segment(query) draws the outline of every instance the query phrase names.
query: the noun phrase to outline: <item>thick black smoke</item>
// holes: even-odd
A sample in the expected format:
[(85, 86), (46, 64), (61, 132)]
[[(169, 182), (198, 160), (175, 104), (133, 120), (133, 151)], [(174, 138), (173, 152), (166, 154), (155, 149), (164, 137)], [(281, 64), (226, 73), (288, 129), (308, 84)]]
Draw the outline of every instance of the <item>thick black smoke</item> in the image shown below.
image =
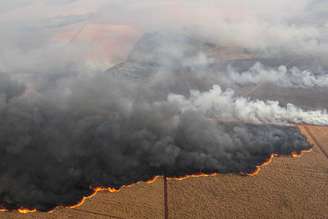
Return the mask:
[(0, 139), (1, 150), (0, 175), (0, 200), (3, 207), (11, 209), (22, 207), (35, 208), (42, 210), (49, 210), (58, 205), (67, 205), (78, 202), (83, 196), (91, 193), (93, 187), (112, 187), (116, 188), (142, 180), (146, 180), (158, 175), (179, 176), (200, 172), (209, 173), (230, 173), (251, 172), (273, 153), (289, 155), (293, 152), (307, 149), (311, 147), (296, 128), (270, 125), (234, 124), (214, 122), (196, 112), (191, 111), (178, 115), (174, 106), (166, 105), (157, 106), (137, 105), (133, 113), (129, 115), (91, 112), (62, 111), (53, 106), (25, 106), (20, 103), (16, 103), (1, 112)]
[[(4, 97), (0, 104), (0, 207), (8, 209), (28, 208), (46, 211), (60, 205), (68, 206), (78, 202), (84, 196), (90, 194), (95, 187), (108, 187), (117, 188), (143, 180), (148, 180), (157, 175), (180, 176), (201, 172), (208, 173), (249, 173), (253, 171), (272, 154), (288, 155), (312, 147), (296, 127), (263, 123), (253, 124), (236, 117), (235, 121), (224, 121), (225, 114), (197, 108), (197, 100), (195, 107), (183, 107), (179, 101), (184, 96), (184, 104), (192, 94), (189, 90), (207, 91), (215, 81), (201, 80), (203, 76), (195, 74), (197, 68), (203, 68), (202, 48), (214, 46), (183, 38), (178, 44), (194, 46), (184, 46), (178, 49), (174, 45), (170, 48), (165, 46), (156, 51), (142, 46), (151, 46), (152, 42), (137, 46), (126, 63), (119, 65), (104, 73), (88, 78), (76, 78), (66, 83), (57, 78), (52, 82), (48, 77), (46, 83), (54, 83), (50, 86), (34, 86), (31, 81), (25, 84), (9, 78), (0, 82), (0, 96)], [(225, 108), (225, 112), (235, 111), (233, 115), (239, 115), (240, 109)], [(173, 94), (180, 95), (173, 100), (167, 97)], [(264, 118), (266, 114), (260, 114), (259, 121)], [(149, 54), (145, 58), (139, 54)], [(223, 97), (214, 95), (215, 99)]]

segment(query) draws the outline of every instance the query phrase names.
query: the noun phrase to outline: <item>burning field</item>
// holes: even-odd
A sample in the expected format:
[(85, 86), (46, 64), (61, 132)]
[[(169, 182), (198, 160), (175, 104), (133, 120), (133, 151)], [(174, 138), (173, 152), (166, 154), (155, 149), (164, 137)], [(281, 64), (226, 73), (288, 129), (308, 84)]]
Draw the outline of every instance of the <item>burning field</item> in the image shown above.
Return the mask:
[[(180, 30), (174, 28), (163, 32), (164, 27), (157, 30), (133, 23), (135, 29), (143, 27), (145, 34), (139, 34), (132, 28), (119, 28), (121, 37), (125, 29), (134, 35), (142, 35), (138, 41), (126, 36), (123, 41), (137, 41), (125, 59), (104, 70), (85, 61), (84, 52), (80, 51), (82, 44), (74, 45), (73, 40), (81, 34), (85, 26), (72, 39), (68, 47), (72, 50), (64, 56), (62, 47), (50, 47), (48, 53), (53, 55), (39, 67), (37, 62), (44, 59), (44, 52), (34, 51), (22, 65), (13, 65), (9, 60), (20, 57), (15, 50), (9, 49), (4, 57), (7, 62), (1, 66), (4, 70), (0, 76), (0, 209), (7, 211), (16, 210), (21, 213), (40, 211), (50, 212), (59, 206), (76, 207), (99, 191), (115, 192), (124, 187), (140, 182), (151, 182), (159, 176), (181, 179), (191, 176), (223, 174), (234, 174), (254, 176), (260, 171), (260, 167), (270, 163), (274, 156), (299, 157), (306, 151), (311, 151), (313, 145), (300, 129), (298, 125), (328, 126), (328, 80), (325, 44), (323, 33), (309, 29), (307, 25), (300, 29), (282, 26), (271, 29), (259, 44), (249, 43), (262, 36), (256, 34), (256, 27), (250, 41), (238, 38), (227, 41), (235, 29), (214, 31), (209, 27)], [(105, 45), (113, 55), (118, 48), (107, 45), (120, 40), (111, 38)], [(104, 17), (100, 16), (98, 22), (100, 27)], [(272, 37), (277, 37), (277, 42), (271, 42)], [(243, 31), (243, 25), (235, 27)], [(24, 51), (30, 48), (23, 44)], [(304, 34), (311, 30), (312, 35)], [(118, 28), (101, 28), (111, 30)], [(51, 33), (62, 36), (66, 34)], [(96, 49), (92, 54), (98, 54)], [(125, 44), (124, 51), (128, 50)]]
[[(231, 173), (254, 175), (259, 171), (259, 166), (271, 160), (274, 155), (283, 155), (296, 156), (313, 147), (293, 124), (302, 123), (324, 125), (328, 124), (328, 116), (325, 111), (315, 110), (304, 110), (292, 104), (282, 105), (275, 101), (253, 99), (236, 95), (232, 89), (226, 88), (230, 83), (236, 89), (244, 86), (228, 80), (229, 76), (222, 73), (218, 78), (211, 63), (199, 64), (193, 60), (199, 51), (203, 52), (202, 44), (194, 46), (190, 38), (176, 36), (172, 39), (159, 34), (142, 37), (126, 62), (107, 71), (88, 78), (76, 79), (75, 75), (54, 80), (46, 78), (36, 82), (27, 78), (25, 84), (3, 74), (0, 135), (1, 153), (0, 201), (2, 209), (17, 210), (22, 213), (38, 210), (49, 211), (58, 206), (74, 206), (81, 202), (82, 198), (93, 195), (98, 190), (114, 191), (140, 181), (148, 181), (157, 176), (164, 176), (176, 178), (197, 174)], [(176, 54), (165, 51), (161, 54), (164, 48), (172, 44), (182, 53)], [(156, 54), (144, 59), (139, 60), (145, 54)], [(204, 80), (210, 77), (217, 78), (210, 81)]]

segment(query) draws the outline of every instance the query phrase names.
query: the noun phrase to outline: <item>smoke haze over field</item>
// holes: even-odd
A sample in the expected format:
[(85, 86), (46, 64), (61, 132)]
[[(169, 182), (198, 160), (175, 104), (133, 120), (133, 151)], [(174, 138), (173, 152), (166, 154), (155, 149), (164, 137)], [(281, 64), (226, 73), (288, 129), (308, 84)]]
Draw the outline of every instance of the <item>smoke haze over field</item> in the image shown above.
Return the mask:
[[(5, 0), (0, 3), (0, 41), (2, 45), (0, 54), (0, 208), (17, 209), (22, 207), (47, 211), (59, 205), (67, 206), (78, 202), (82, 197), (91, 193), (95, 187), (112, 187), (116, 188), (142, 180), (148, 180), (157, 175), (180, 176), (201, 172), (210, 173), (250, 173), (273, 154), (289, 155), (312, 147), (293, 124), (303, 124), (328, 125), (327, 101), (328, 88), (327, 31), (326, 14), (320, 9), (328, 6), (325, 1), (295, 0), (262, 1), (258, 0), (201, 1), (132, 1), (38, 0), (13, 1)], [(324, 94), (317, 98), (320, 102), (314, 106), (300, 96), (290, 96), (295, 89), (312, 97), (319, 91)], [(272, 88), (272, 99), (261, 94), (253, 95), (264, 83)], [(274, 94), (285, 90), (284, 95), (275, 98)]]
[[(218, 44), (238, 46), (256, 51), (263, 56), (285, 57), (296, 56), (315, 57), (323, 66), (327, 61), (327, 15), (326, 11), (327, 2), (323, 0), (284, 0), (268, 1), (252, 0), (190, 1), (181, 0), (175, 1), (158, 1), (144, 0), (136, 2), (132, 0), (119, 1), (115, 0), (106, 1), (102, 0), (89, 1), (83, 0), (68, 1), (46, 0), (35, 0), (13, 1), (5, 0), (1, 2), (0, 21), (1, 28), (0, 32), (1, 52), (0, 70), (5, 71), (41, 71), (36, 66), (46, 66), (51, 67), (74, 62), (81, 64), (87, 61), (98, 68), (102, 68), (123, 59), (136, 40), (145, 32), (162, 31), (174, 31), (183, 29), (191, 31)], [(80, 29), (84, 29), (78, 37), (74, 36)], [(72, 38), (76, 39), (69, 45), (65, 45)], [(64, 44), (66, 53), (62, 53)]]

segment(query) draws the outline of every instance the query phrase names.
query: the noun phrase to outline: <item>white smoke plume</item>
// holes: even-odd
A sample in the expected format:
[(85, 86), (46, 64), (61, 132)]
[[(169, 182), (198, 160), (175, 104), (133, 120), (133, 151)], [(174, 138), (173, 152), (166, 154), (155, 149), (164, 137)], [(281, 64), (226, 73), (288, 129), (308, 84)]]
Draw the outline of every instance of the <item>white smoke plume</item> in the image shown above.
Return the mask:
[(227, 80), (233, 83), (244, 85), (245, 84), (273, 83), (277, 86), (290, 87), (298, 87), (302, 88), (317, 87), (328, 87), (328, 74), (315, 74), (309, 70), (301, 70), (295, 66), (290, 68), (283, 65), (274, 68), (270, 67), (266, 67), (260, 63), (255, 63), (248, 71), (239, 72), (232, 67), (228, 68), (225, 74), (227, 76)]
[(259, 100), (251, 100), (250, 98), (242, 97), (235, 97), (233, 89), (224, 91), (218, 85), (214, 85), (212, 89), (207, 92), (201, 92), (193, 89), (189, 98), (181, 95), (170, 94), (168, 97), (168, 101), (177, 103), (182, 111), (195, 110), (200, 111), (210, 118), (216, 119), (219, 121), (239, 121), (251, 123), (274, 124), (298, 124), (328, 125), (328, 114), (326, 110), (305, 111), (298, 107), (292, 104), (289, 104), (285, 107), (280, 106), (279, 101), (265, 100), (267, 101)]

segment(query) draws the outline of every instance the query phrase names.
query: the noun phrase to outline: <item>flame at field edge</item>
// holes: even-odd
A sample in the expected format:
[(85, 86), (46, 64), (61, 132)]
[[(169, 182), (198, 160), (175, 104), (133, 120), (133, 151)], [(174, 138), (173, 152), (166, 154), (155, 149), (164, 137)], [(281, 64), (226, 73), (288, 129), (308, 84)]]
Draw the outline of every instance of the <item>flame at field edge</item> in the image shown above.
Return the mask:
[[(139, 183), (144, 182), (148, 184), (151, 184), (157, 181), (158, 177), (159, 178), (163, 176), (156, 176), (146, 181), (141, 181), (127, 185), (123, 185), (120, 189), (109, 187), (98, 187), (92, 188), (91, 194), (83, 197), (78, 203), (66, 206), (58, 206), (54, 209), (47, 212), (50, 213), (60, 207), (77, 208), (83, 205), (87, 200), (92, 198), (99, 192), (107, 191), (113, 193), (118, 192), (124, 188), (130, 187)], [(272, 162), (274, 157), (279, 157), (284, 155), (277, 154), (273, 153), (265, 160), (261, 164), (257, 165), (253, 171), (247, 172), (240, 172), (240, 175), (245, 176), (257, 176), (261, 170), (261, 168), (268, 165)], [(175, 180), (179, 181), (191, 178), (201, 177), (208, 176), (216, 176), (220, 174), (219, 172), (209, 173), (198, 172), (196, 173), (184, 176), (175, 176), (171, 177), (167, 176), (167, 178), (171, 180)], [(288, 156), (294, 158), (298, 158), (303, 157), (304, 153), (311, 152), (313, 148), (309, 148), (311, 149), (302, 150), (298, 152), (296, 151), (291, 152)], [(20, 208), (16, 211), (21, 214), (26, 214), (38, 212), (38, 210), (36, 209)], [(298, 125), (296, 126), (299, 130), (306, 138), (309, 143), (310, 141), (303, 128), (304, 124), (302, 125)], [(0, 212), (7, 212), (12, 210), (4, 209), (0, 208)]]
[[(67, 206), (58, 206), (54, 209), (47, 212), (49, 213), (53, 212), (56, 208), (62, 207), (75, 208), (81, 207), (87, 200), (92, 198), (99, 192), (106, 192), (115, 193), (125, 188), (127, 188), (142, 182), (142, 181), (136, 183), (128, 185), (125, 185), (118, 189), (109, 187), (108, 188), (100, 187), (95, 187), (90, 195), (84, 196), (78, 203)], [(272, 162), (274, 157), (280, 157), (280, 155), (276, 154), (271, 154), (268, 159), (267, 159), (261, 164), (256, 166), (256, 167), (253, 171), (244, 173), (245, 172), (240, 172), (240, 175), (245, 176), (257, 176), (259, 173), (262, 167), (268, 165)], [(184, 176), (168, 177), (167, 176), (168, 179), (173, 180), (179, 181), (191, 178), (203, 177), (208, 176), (216, 176), (220, 174), (221, 173), (215, 172), (217, 173), (205, 173), (199, 172), (197, 173)], [(21, 214), (26, 214), (38, 212), (38, 210), (36, 209), (20, 208), (16, 211)], [(307, 150), (304, 150), (300, 152), (292, 152), (289, 156), (293, 158), (298, 158), (302, 156), (305, 152), (310, 152), (313, 150), (311, 149)], [(156, 176), (147, 181), (143, 181), (148, 184), (151, 184), (157, 181), (157, 179), (161, 177), (162, 176)], [(4, 209), (0, 209), (0, 212), (6, 212), (10, 210)]]

